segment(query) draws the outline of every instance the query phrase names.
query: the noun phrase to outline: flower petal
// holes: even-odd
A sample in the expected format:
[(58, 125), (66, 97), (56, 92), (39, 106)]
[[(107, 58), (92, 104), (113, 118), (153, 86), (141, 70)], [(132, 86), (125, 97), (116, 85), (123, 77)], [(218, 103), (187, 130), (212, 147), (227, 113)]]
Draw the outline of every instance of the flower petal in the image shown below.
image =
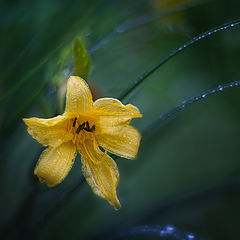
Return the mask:
[(65, 113), (70, 113), (85, 112), (91, 109), (93, 105), (93, 102), (91, 93), (89, 88), (87, 84), (84, 80), (79, 77), (73, 76), (71, 76), (68, 80), (67, 89), (66, 100), (66, 104)]
[(138, 150), (141, 137), (140, 133), (137, 130), (130, 126), (128, 126), (132, 119), (142, 117), (138, 108), (130, 104), (124, 106), (119, 100), (111, 98), (103, 98), (95, 101), (93, 110), (95, 114), (99, 116), (99, 120), (96, 124), (96, 132), (95, 134), (99, 145), (105, 148), (106, 150), (119, 156), (132, 159), (136, 157)]
[(67, 137), (66, 133), (67, 127), (67, 118), (63, 116), (59, 115), (59, 116), (53, 118), (47, 119), (35, 118), (23, 119), (24, 123), (28, 126), (28, 133), (35, 139), (40, 143), (46, 146), (50, 145), (51, 146), (55, 146), (60, 145), (63, 141), (67, 141)]
[(75, 145), (72, 144), (72, 142), (66, 142), (57, 147), (50, 147), (45, 150), (40, 157), (33, 174), (37, 175), (40, 181), (44, 183), (44, 180), (49, 187), (53, 187), (62, 182), (67, 175), (71, 168), (74, 162), (76, 154), (76, 149)]
[[(138, 108), (130, 104), (124, 105), (118, 100), (117, 99), (109, 98), (101, 98), (97, 100), (96, 100), (93, 105), (95, 114), (101, 116), (102, 121), (101, 119), (102, 124), (109, 127), (123, 124), (130, 123), (131, 119), (136, 118), (142, 117)], [(107, 120), (107, 125), (106, 123)]]
[(141, 138), (141, 135), (134, 127), (126, 125), (126, 126), (115, 127), (111, 128), (105, 128), (105, 130), (100, 134), (96, 136), (99, 145), (101, 146), (108, 151), (116, 155), (126, 158), (130, 159), (134, 159), (137, 155), (140, 142)]
[(119, 174), (117, 166), (113, 159), (106, 154), (102, 152), (96, 144), (91, 140), (86, 139), (84, 145), (79, 145), (79, 151), (82, 157), (82, 171), (87, 181), (95, 194), (105, 199), (112, 205), (113, 205), (116, 210), (120, 208), (121, 206), (116, 194), (116, 190), (119, 180)]

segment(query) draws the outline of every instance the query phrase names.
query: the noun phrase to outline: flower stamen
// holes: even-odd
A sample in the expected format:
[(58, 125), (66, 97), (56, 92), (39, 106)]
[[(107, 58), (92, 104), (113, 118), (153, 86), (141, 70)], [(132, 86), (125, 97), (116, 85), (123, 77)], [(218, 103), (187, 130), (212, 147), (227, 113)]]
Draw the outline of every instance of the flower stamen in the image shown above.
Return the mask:
[(85, 121), (83, 124), (79, 125), (79, 127), (77, 129), (76, 133), (79, 134), (79, 133), (83, 128), (84, 130), (85, 123)]
[(86, 127), (84, 128), (86, 131), (90, 131), (90, 126), (88, 121), (86, 121)]
[[(90, 129), (90, 125), (88, 121), (87, 121), (85, 122), (84, 122), (80, 125), (78, 127), (76, 131), (77, 134), (79, 134), (81, 130), (84, 130), (88, 132), (92, 132), (95, 131), (95, 125), (93, 125)], [(75, 119), (76, 119), (75, 117), (74, 122), (76, 122)], [(75, 123), (73, 127), (74, 127), (76, 123)]]
[(94, 125), (90, 128), (89, 122), (87, 120), (86, 122), (86, 127), (83, 129), (86, 130), (88, 132), (93, 132), (95, 129), (95, 125)]
[(77, 118), (75, 117), (73, 124), (73, 127), (75, 127)]

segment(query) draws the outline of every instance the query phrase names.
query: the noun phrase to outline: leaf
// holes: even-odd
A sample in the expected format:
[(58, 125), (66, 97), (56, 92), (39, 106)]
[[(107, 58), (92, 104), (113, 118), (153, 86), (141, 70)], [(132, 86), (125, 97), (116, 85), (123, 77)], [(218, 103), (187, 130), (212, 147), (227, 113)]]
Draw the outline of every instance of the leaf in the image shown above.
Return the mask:
[(78, 39), (76, 39), (74, 43), (73, 49), (74, 59), (74, 74), (86, 80), (87, 80), (88, 75), (90, 70), (91, 64), (90, 59), (88, 55), (85, 47), (83, 43)]

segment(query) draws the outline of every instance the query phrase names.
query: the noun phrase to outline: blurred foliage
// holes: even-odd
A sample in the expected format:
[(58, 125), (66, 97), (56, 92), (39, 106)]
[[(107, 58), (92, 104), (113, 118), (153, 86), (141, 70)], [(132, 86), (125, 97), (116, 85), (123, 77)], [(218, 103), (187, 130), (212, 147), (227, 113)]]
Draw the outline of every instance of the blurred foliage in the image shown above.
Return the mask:
[[(139, 107), (145, 117), (132, 123), (139, 129), (147, 133), (143, 137), (137, 161), (117, 159), (120, 175), (118, 194), (123, 208), (117, 212), (103, 200), (95, 196), (88, 185), (81, 181), (81, 169), (79, 155), (66, 181), (53, 189), (49, 189), (43, 184), (39, 184), (33, 175), (33, 168), (42, 150), (41, 146), (29, 136), (21, 119), (25, 117), (52, 117), (61, 113), (64, 105), (65, 83), (68, 77), (74, 73), (74, 61), (81, 55), (73, 53), (74, 41), (79, 38), (86, 48), (83, 59), (89, 54), (91, 60), (92, 68), (88, 78), (100, 96), (116, 97), (140, 76), (172, 51), (202, 32), (225, 23), (238, 19), (240, 2), (232, 0), (213, 1), (190, 1), (96, 0), (89, 1), (85, 0), (19, 1), (5, 1), (0, 1), (1, 17), (0, 23), (1, 39), (0, 64), (1, 68), (0, 83), (0, 126), (1, 136), (0, 187), (1, 191), (0, 206), (0, 232), (8, 239), (106, 239), (135, 226), (148, 224), (171, 225), (183, 231), (190, 232), (204, 239), (240, 239), (239, 227), (240, 175), (239, 151), (240, 129), (239, 87), (230, 88), (183, 109), (160, 125), (148, 128), (151, 123), (183, 101), (219, 85), (240, 79), (239, 65), (240, 41), (240, 30), (239, 26), (215, 34), (190, 46), (162, 66), (124, 99), (125, 103), (131, 103)], [(82, 72), (87, 75), (88, 70), (86, 66)], [(139, 235), (130, 239), (143, 239)], [(146, 239), (157, 239), (151, 236)]]
[(91, 66), (90, 59), (88, 55), (85, 47), (83, 43), (78, 39), (76, 39), (74, 43), (73, 51), (74, 57), (74, 75), (79, 76), (82, 78), (87, 80), (89, 71)]

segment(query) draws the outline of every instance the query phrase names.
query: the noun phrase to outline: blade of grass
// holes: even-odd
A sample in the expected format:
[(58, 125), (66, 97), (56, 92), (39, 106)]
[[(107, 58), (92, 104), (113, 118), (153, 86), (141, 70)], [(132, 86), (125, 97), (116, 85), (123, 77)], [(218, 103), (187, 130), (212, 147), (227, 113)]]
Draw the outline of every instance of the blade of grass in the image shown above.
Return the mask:
[(180, 104), (175, 107), (168, 112), (162, 115), (156, 120), (147, 126), (142, 132), (143, 136), (146, 136), (156, 130), (160, 125), (164, 123), (168, 120), (172, 118), (176, 115), (181, 111), (187, 107), (193, 104), (196, 104), (203, 100), (204, 100), (213, 95), (222, 93), (227, 89), (240, 86), (240, 80), (236, 81), (235, 81), (217, 86), (217, 87), (204, 91), (203, 93), (185, 100)]
[(125, 90), (121, 93), (118, 99), (122, 100), (126, 97), (138, 86), (159, 68), (173, 57), (195, 43), (200, 40), (202, 40), (216, 33), (227, 30), (240, 24), (240, 19), (233, 21), (216, 27), (198, 35), (187, 42), (181, 46), (174, 50), (168, 55), (162, 59), (154, 66), (143, 74), (136, 80)]

